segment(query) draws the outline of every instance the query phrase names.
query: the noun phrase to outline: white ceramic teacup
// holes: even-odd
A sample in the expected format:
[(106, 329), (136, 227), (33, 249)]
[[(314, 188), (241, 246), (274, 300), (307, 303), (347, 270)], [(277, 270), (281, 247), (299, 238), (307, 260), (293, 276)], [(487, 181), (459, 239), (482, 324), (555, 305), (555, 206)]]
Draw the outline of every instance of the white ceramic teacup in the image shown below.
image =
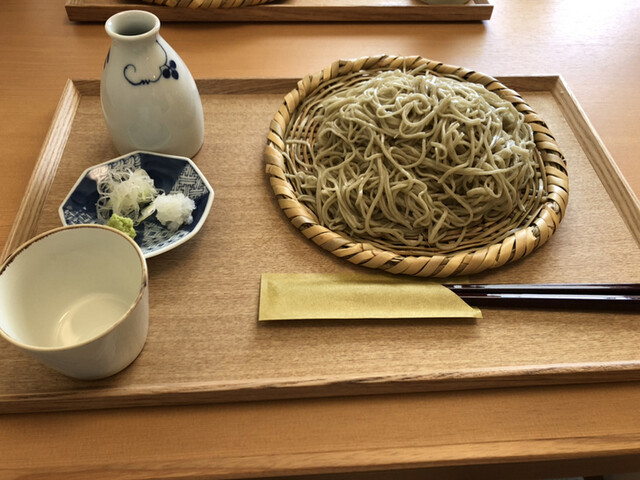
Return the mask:
[(54, 229), (30, 240), (16, 250), (0, 267), (0, 334), (11, 343), (48, 366), (68, 376), (80, 379), (97, 379), (113, 375), (128, 366), (140, 353), (146, 341), (148, 326), (148, 275), (146, 262), (140, 249), (130, 237), (116, 230), (101, 225), (77, 225)]

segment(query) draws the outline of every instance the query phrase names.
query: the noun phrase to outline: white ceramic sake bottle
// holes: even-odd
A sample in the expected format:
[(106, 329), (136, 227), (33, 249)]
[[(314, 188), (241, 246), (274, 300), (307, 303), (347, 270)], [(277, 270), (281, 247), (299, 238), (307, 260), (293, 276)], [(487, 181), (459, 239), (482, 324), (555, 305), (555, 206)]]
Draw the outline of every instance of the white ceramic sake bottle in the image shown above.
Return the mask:
[(114, 144), (120, 155), (136, 150), (143, 150), (192, 158), (202, 146), (204, 137), (203, 108), (197, 87), (189, 70), (175, 51), (159, 34), (160, 22), (156, 16), (146, 11), (132, 10), (118, 13), (109, 18), (104, 26), (111, 39), (111, 46), (104, 64), (101, 85), (101, 99), (104, 116)]

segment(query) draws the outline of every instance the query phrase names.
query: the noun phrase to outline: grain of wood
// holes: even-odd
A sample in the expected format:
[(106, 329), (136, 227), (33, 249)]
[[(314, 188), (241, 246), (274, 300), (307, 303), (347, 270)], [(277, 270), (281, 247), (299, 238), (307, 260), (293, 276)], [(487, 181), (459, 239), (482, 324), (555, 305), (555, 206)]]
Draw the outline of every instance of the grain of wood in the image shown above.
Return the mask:
[(53, 122), (45, 139), (30, 181), (24, 194), (17, 216), (20, 220), (21, 228), (11, 230), (3, 251), (0, 255), (0, 261), (5, 259), (15, 249), (34, 235), (40, 211), (46, 201), (49, 190), (55, 176), (71, 127), (81, 97), (79, 92), (70, 80), (65, 87), (55, 113)]
[[(615, 472), (640, 471), (639, 422), (640, 381), (620, 384), (578, 385), (570, 387), (537, 387), (507, 389), (509, 400), (495, 390), (405, 395), (382, 395), (315, 400), (250, 402), (189, 407), (141, 408), (0, 416), (0, 478), (122, 478), (222, 478), (273, 477), (275, 471), (302, 474), (302, 465), (312, 479), (514, 479), (564, 478)], [(352, 57), (382, 53), (419, 54), (496, 74), (562, 73), (631, 186), (640, 195), (640, 171), (637, 167), (639, 91), (634, 81), (640, 74), (640, 62), (632, 61), (640, 50), (640, 4), (634, 0), (620, 0), (606, 4), (596, 0), (491, 0), (495, 6), (490, 23), (363, 23), (255, 24), (218, 26), (164, 23), (163, 35), (177, 50), (198, 78), (288, 77), (297, 78), (338, 57)], [(0, 192), (0, 238), (4, 244), (67, 78), (98, 78), (109, 43), (101, 23), (75, 25), (65, 21), (64, 0), (36, 1), (6, 0), (0, 8), (0, 51), (4, 67), (0, 82), (2, 188)], [(377, 467), (379, 447), (397, 452), (388, 469)], [(427, 470), (412, 467), (412, 460), (429, 459)], [(315, 477), (314, 465), (336, 474)], [(618, 335), (635, 334), (637, 323)], [(437, 421), (427, 422), (430, 411)]]
[[(421, 22), (463, 21), (467, 22), (489, 20), (494, 7), (487, 0), (470, 0), (466, 5), (427, 5), (414, 0), (291, 0), (260, 5), (238, 5), (242, 0), (217, 0), (206, 2), (184, 0), (180, 3), (176, 0), (150, 0), (146, 2), (124, 2), (117, 0), (67, 0), (65, 7), (69, 20), (78, 22), (103, 21), (119, 11), (130, 9), (142, 9), (152, 12), (164, 22), (315, 22), (323, 21), (338, 22)], [(245, 8), (226, 8), (234, 6), (242, 6)], [(187, 8), (179, 8), (182, 4)]]
[[(0, 360), (5, 367), (0, 373), (0, 412), (179, 404), (399, 392), (451, 390), (580, 382), (604, 382), (637, 379), (640, 367), (636, 346), (640, 340), (637, 314), (497, 310), (485, 309), (482, 322), (416, 321), (309, 323), (263, 327), (257, 321), (260, 273), (352, 272), (356, 267), (321, 250), (294, 228), (280, 211), (265, 174), (262, 154), (271, 120), (285, 93), (293, 89), (296, 79), (244, 79), (240, 81), (207, 79), (199, 82), (206, 117), (206, 144), (194, 159), (217, 193), (209, 219), (199, 234), (180, 248), (150, 260), (150, 332), (145, 350), (132, 366), (117, 376), (88, 385), (56, 375), (4, 345), (0, 350)], [(577, 114), (573, 127), (565, 120), (566, 110), (553, 92), (565, 91), (558, 76), (499, 78), (518, 92), (547, 120), (566, 156), (572, 182), (572, 200), (562, 227), (543, 247), (525, 259), (492, 272), (473, 277), (475, 281), (492, 283), (615, 282), (640, 281), (640, 254), (638, 244), (594, 170), (612, 162), (605, 151), (595, 148), (591, 128)], [(57, 168), (35, 170), (33, 185), (49, 192), (45, 203), (27, 204), (16, 222), (14, 238), (36, 219), (38, 233), (60, 225), (56, 209), (82, 171), (89, 166), (116, 156), (101, 115), (98, 81), (73, 81), (73, 92), (80, 97), (67, 139), (63, 128), (48, 143), (65, 146)], [(615, 176), (606, 177), (613, 191), (624, 192)], [(624, 195), (612, 199), (624, 202)]]
[[(640, 402), (640, 388), (630, 384), (606, 385), (561, 386), (552, 388), (481, 390), (470, 392), (442, 392), (429, 395), (398, 395), (217, 405), (213, 408), (194, 406), (171, 409), (151, 408), (0, 416), (3, 435), (14, 440), (3, 445), (4, 458), (0, 468), (1, 478), (94, 479), (186, 478), (195, 479), (253, 478), (312, 474), (323, 480), (343, 478), (370, 479), (472, 478), (485, 479), (505, 478), (520, 479), (556, 478), (557, 473), (575, 477), (576, 472), (613, 471), (640, 468), (639, 416), (625, 414), (625, 402)], [(454, 410), (456, 415), (444, 416), (446, 410)], [(617, 450), (624, 444), (624, 454)]]

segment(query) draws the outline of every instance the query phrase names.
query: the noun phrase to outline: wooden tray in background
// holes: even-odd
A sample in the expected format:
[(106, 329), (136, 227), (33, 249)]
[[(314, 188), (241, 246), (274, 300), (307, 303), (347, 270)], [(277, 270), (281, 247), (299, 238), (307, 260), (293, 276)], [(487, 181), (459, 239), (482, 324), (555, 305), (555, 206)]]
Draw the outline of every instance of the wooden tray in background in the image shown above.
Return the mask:
[[(483, 309), (484, 318), (476, 321), (434, 320), (257, 322), (261, 273), (359, 272), (358, 268), (313, 245), (292, 226), (281, 211), (268, 184), (263, 155), (269, 125), (285, 94), (296, 85), (294, 79), (199, 80), (205, 113), (206, 143), (194, 159), (217, 192), (210, 216), (198, 235), (178, 248), (150, 260), (150, 331), (142, 355), (126, 370), (110, 378), (92, 382), (74, 381), (47, 369), (5, 342), (0, 343), (0, 412), (20, 412), (273, 399), (632, 380), (640, 380), (640, 313), (605, 313), (566, 311)], [(519, 262), (473, 277), (473, 281), (498, 283), (605, 282), (640, 282), (640, 205), (560, 77), (500, 77), (501, 82), (517, 91), (548, 122), (568, 160), (571, 196), (566, 217), (551, 241)], [(35, 234), (59, 226), (57, 208), (84, 168), (117, 156), (105, 127), (99, 101), (99, 81), (68, 81), (5, 249), (4, 255)]]
[(164, 22), (413, 22), (458, 21), (481, 21), (490, 19), (494, 7), (486, 0), (471, 0), (465, 5), (427, 5), (417, 0), (284, 0), (274, 3), (241, 8), (214, 9), (176, 8), (146, 4), (136, 0), (67, 0), (65, 6), (69, 20), (79, 22), (105, 21), (112, 15), (120, 11), (130, 9), (140, 9), (152, 12)]

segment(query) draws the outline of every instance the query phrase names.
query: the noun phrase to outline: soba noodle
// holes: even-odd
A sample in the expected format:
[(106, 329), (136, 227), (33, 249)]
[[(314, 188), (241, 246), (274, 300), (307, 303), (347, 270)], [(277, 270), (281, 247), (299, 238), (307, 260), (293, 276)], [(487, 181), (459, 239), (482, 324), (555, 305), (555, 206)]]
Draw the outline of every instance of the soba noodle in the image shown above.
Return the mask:
[(451, 251), (502, 239), (530, 216), (542, 191), (539, 155), (536, 151), (531, 128), (512, 104), (478, 84), (417, 72), (388, 71), (327, 90), (320, 102), (300, 105), (295, 129), (303, 129), (306, 133), (287, 132), (286, 160), (292, 173), (289, 178), (299, 195), (297, 199), (316, 214), (319, 223), (356, 241), (374, 243), (410, 253), (414, 247), (436, 251)]

